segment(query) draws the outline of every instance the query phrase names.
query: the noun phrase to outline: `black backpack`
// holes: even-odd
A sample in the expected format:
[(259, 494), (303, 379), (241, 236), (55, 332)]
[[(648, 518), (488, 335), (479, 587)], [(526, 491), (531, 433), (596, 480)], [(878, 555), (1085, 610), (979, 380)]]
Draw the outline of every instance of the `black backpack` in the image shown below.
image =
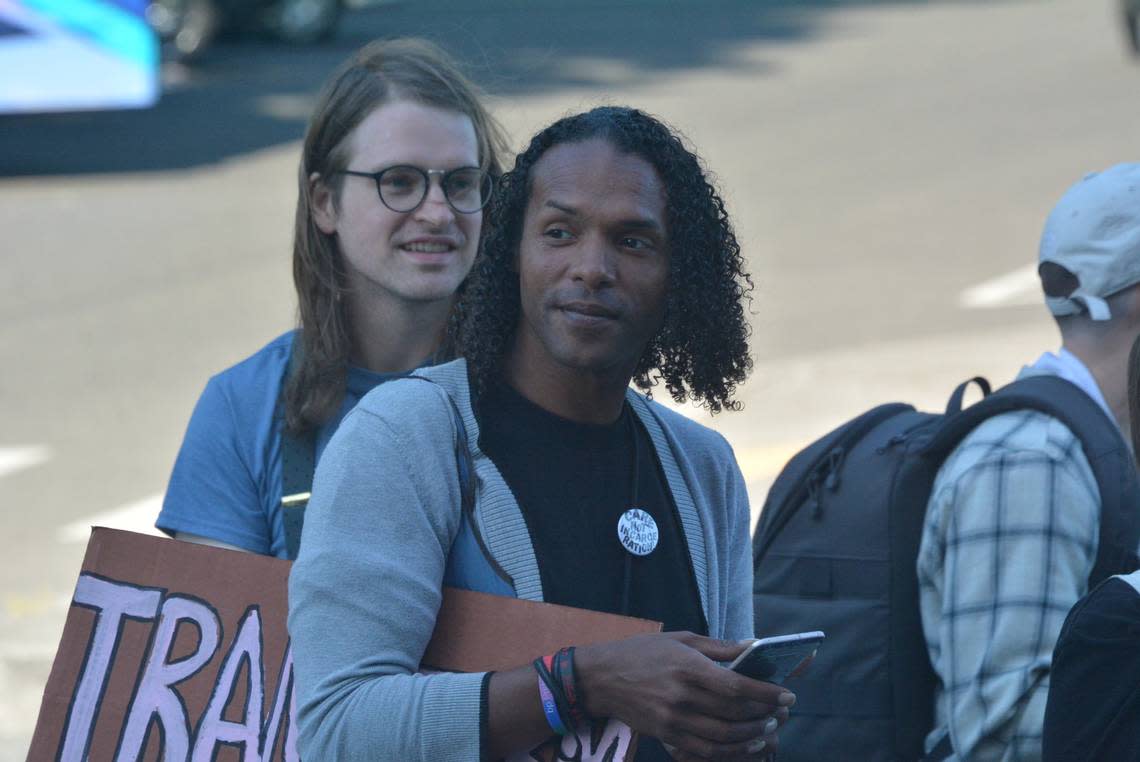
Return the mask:
[[(963, 438), (985, 420), (1005, 412), (1032, 408), (1062, 421), (1080, 440), (1099, 486), (1102, 504), (1098, 554), (1089, 587), (1112, 574), (1134, 571), (1140, 564), (1140, 485), (1132, 455), (1117, 426), (1096, 402), (1074, 385), (1053, 375), (1021, 379), (992, 394), (984, 378), (971, 379), (954, 390), (944, 414), (921, 413), (905, 403), (879, 406), (837, 428), (793, 457), (772, 485), (753, 539), (755, 617), (758, 637), (809, 630), (825, 630), (827, 637), (810, 669), (788, 686), (798, 695), (793, 719), (780, 732), (780, 762), (843, 760), (912, 762), (923, 758), (923, 743), (933, 724), (933, 691), (937, 679), (928, 658), (921, 623), (915, 566), (928, 499), (939, 467)], [(963, 410), (963, 394), (972, 381), (982, 388), (985, 399)], [(929, 758), (938, 759), (950, 755), (949, 743), (941, 744)]]

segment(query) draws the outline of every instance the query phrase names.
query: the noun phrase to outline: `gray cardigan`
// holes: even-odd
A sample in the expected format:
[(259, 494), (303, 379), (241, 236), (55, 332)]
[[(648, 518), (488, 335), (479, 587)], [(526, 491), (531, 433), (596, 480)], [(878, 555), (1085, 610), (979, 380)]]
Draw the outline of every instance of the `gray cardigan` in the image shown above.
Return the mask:
[[(490, 552), (514, 582), (518, 598), (543, 601), (539, 571), (523, 516), (510, 490), (492, 462), (478, 448), (478, 427), (471, 404), (464, 360), (416, 372), (436, 382), (391, 381), (370, 392), (343, 421), (320, 460), (307, 513), (301, 552), (291, 572), (289, 626), (293, 642), (301, 757), (312, 760), (478, 760), (482, 674), (415, 674), (438, 615), (446, 556), (460, 525), (460, 491), (454, 458), (455, 429), (444, 391), (453, 397), (464, 420), (477, 476), (475, 520)], [(746, 487), (730, 447), (721, 435), (630, 391), (627, 397), (652, 439), (680, 515), (710, 635), (733, 640), (752, 636), (750, 521)]]

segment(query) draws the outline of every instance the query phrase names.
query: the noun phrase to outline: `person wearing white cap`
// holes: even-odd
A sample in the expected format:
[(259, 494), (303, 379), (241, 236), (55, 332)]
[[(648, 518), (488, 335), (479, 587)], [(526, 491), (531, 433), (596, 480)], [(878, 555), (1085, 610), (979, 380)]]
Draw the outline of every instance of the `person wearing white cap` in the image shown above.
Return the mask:
[[(966, 437), (939, 469), (927, 510), (917, 565), (923, 627), (931, 661), (941, 681), (935, 692), (935, 727), (926, 740), (931, 759), (1036, 760), (1042, 756), (1042, 736), (1052, 656), (1066, 613), (1085, 592), (1098, 552), (1100, 514), (1109, 497), (1102, 495), (1080, 441), (1063, 423), (1043, 413), (1021, 409), (988, 420)], [(1084, 177), (1061, 198), (1046, 222), (1040, 245), (1039, 268), (1046, 304), (1060, 328), (1061, 346), (1022, 370), (1018, 378), (1046, 374), (1058, 376), (1080, 388), (1104, 411), (1106, 428), (1128, 432), (1127, 360), (1140, 329), (1140, 164), (1124, 164)], [(1134, 499), (1124, 488), (1113, 500)], [(1070, 703), (1067, 710), (1079, 713), (1082, 707)]]
[[(1054, 653), (1044, 729), (1043, 758), (1048, 762), (1074, 762), (1078, 760), (1140, 760), (1140, 574), (1139, 570), (1129, 574), (1115, 575), (1095, 587), (1074, 606), (1065, 621)], [(1133, 453), (1140, 452), (1140, 342), (1138, 338), (1131, 350), (1128, 369), (1128, 393)]]

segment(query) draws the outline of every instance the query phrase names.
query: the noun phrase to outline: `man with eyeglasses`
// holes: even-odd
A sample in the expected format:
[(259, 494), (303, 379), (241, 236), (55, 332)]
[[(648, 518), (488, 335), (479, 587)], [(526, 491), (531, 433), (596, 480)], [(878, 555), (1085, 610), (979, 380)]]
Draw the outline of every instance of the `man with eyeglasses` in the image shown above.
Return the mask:
[(410, 213), (420, 207), (429, 193), (433, 177), (438, 178), (438, 183), (447, 202), (456, 213), (472, 214), (480, 211), (489, 199), (493, 182), (489, 173), (477, 167), (460, 167), (452, 170), (426, 169), (411, 165), (396, 165), (373, 172), (365, 172), (350, 170), (340, 170), (337, 174), (374, 179), (379, 197), (386, 207), (398, 213)]
[(248, 358), (211, 379), (197, 404), (177, 459), (157, 526), (177, 537), (287, 558), (296, 556), (314, 465), (343, 417), (366, 394), (384, 381), (453, 356), (447, 328), (455, 293), (472, 266), (503, 140), (472, 86), (438, 48), (419, 40), (392, 40), (366, 46), (333, 76), (320, 98), (306, 134), (300, 166), (293, 262), (301, 324)]

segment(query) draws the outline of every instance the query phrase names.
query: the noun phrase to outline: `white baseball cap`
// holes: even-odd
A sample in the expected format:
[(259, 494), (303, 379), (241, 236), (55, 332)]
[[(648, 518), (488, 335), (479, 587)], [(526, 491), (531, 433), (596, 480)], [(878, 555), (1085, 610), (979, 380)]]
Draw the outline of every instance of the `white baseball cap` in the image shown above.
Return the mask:
[(1087, 311), (1093, 320), (1108, 320), (1112, 316), (1105, 298), (1140, 282), (1140, 162), (1117, 165), (1098, 173), (1090, 173), (1068, 190), (1049, 215), (1042, 234), (1039, 251), (1039, 272), (1046, 295), (1046, 304), (1055, 316), (1073, 315)]

